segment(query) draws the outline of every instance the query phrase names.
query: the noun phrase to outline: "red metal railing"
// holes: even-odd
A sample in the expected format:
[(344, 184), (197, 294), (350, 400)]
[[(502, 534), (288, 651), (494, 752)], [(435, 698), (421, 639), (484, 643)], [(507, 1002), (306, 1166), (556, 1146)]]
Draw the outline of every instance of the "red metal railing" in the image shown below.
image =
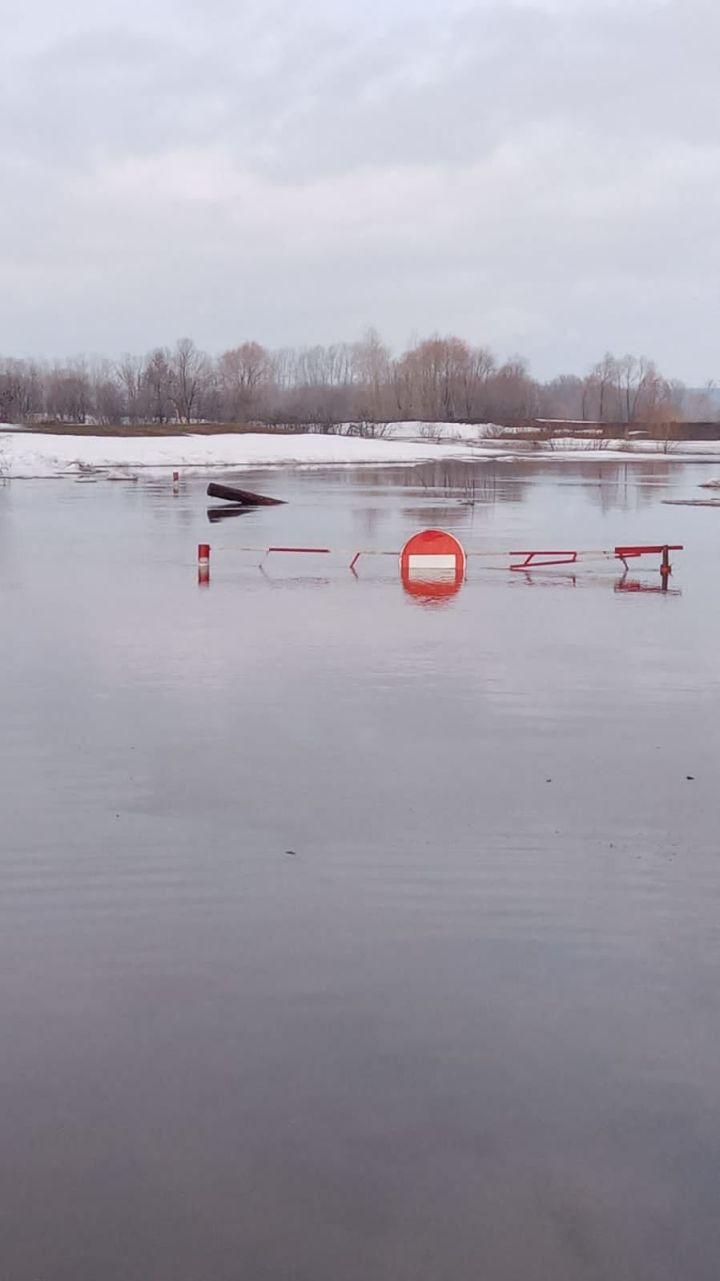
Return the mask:
[[(627, 562), (644, 556), (657, 555), (661, 557), (660, 572), (665, 580), (671, 575), (670, 552), (685, 550), (682, 544), (656, 544), (636, 545), (617, 545), (613, 548), (604, 550), (574, 549), (553, 550), (467, 551), (468, 558), (503, 559), (507, 558), (510, 562), (507, 567), (511, 571), (530, 571), (552, 567), (578, 564), (585, 560), (620, 560), (627, 570)], [(399, 556), (399, 552), (371, 549), (353, 551), (335, 548), (304, 546), (272, 546), (263, 548), (240, 546), (228, 550), (260, 554), (265, 557), (271, 554), (347, 555), (351, 557), (349, 567), (353, 572), (361, 556)], [(200, 555), (203, 560), (209, 560), (210, 547), (203, 543)]]

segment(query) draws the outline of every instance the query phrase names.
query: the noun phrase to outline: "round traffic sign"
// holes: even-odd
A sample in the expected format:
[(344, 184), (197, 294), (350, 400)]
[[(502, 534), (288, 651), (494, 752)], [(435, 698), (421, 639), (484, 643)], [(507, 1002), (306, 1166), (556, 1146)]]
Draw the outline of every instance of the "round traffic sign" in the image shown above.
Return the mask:
[(428, 529), (413, 535), (404, 546), (400, 555), (400, 569), (403, 586), (410, 595), (428, 602), (438, 601), (455, 595), (462, 585), (465, 577), (466, 557), (461, 543), (452, 535), (442, 530)]

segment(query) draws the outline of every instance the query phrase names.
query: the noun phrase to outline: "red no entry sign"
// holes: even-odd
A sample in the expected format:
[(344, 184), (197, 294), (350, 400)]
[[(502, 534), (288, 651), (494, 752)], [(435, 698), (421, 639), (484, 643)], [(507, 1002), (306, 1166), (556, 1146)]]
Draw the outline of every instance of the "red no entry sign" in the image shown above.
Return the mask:
[(428, 599), (439, 599), (454, 595), (464, 583), (466, 561), (465, 552), (460, 542), (453, 536), (442, 530), (431, 529), (421, 531), (408, 540), (400, 555), (400, 565), (401, 577), (404, 588), (411, 595)]

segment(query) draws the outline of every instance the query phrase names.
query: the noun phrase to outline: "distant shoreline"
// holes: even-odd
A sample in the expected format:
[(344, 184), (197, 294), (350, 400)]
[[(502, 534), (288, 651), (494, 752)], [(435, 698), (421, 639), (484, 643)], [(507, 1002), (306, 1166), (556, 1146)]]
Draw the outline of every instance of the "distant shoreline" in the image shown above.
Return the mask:
[(232, 435), (303, 436), (307, 435), (350, 436), (373, 439), (406, 439), (428, 440), (451, 439), (518, 443), (520, 439), (534, 446), (571, 438), (579, 442), (597, 442), (597, 448), (626, 447), (640, 442), (653, 448), (661, 444), (665, 453), (686, 443), (701, 443), (720, 446), (720, 422), (678, 420), (662, 424), (618, 423), (536, 418), (515, 420), (506, 419), (501, 423), (470, 421), (426, 421), (399, 419), (386, 422), (247, 422), (237, 423), (202, 421), (186, 423), (177, 421), (111, 424), (50, 422), (0, 423), (0, 431), (35, 435), (72, 436), (83, 438), (151, 438)]

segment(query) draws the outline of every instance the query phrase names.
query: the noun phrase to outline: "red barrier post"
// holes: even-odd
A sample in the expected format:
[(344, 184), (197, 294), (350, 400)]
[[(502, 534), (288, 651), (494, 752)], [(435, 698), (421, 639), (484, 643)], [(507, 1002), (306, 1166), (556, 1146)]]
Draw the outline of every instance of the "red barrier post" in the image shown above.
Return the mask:
[(198, 583), (201, 585), (208, 585), (210, 580), (210, 544), (198, 544)]

